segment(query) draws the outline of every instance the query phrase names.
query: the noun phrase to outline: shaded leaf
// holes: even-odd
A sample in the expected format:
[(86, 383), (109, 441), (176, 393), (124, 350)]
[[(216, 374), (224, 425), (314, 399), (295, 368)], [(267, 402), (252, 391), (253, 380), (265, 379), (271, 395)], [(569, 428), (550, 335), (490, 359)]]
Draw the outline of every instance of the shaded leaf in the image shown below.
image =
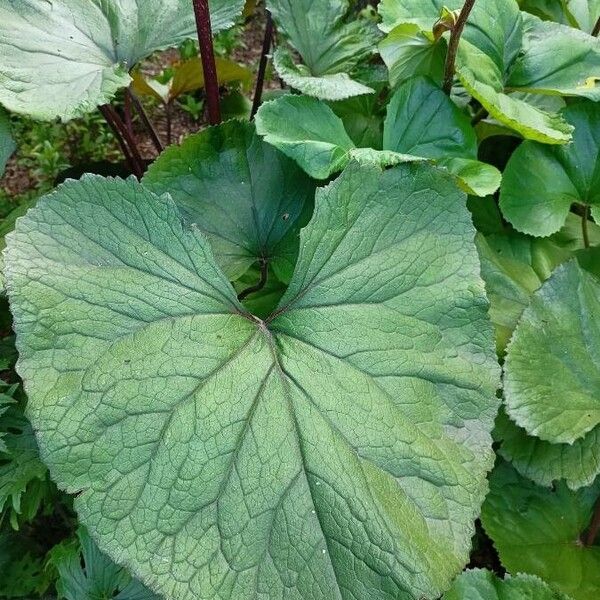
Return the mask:
[(566, 108), (563, 112), (565, 119), (575, 128), (572, 143), (563, 147), (552, 147), (531, 141), (524, 142), (512, 155), (505, 170), (500, 195), (500, 207), (504, 216), (518, 230), (536, 236), (547, 236), (559, 230), (563, 225), (573, 203), (600, 207), (600, 171), (598, 157), (600, 146), (600, 107), (594, 103), (581, 101)]
[(48, 564), (58, 571), (56, 586), (59, 599), (72, 600), (97, 600), (101, 599), (128, 600), (160, 600), (158, 597), (129, 575), (126, 570), (114, 563), (100, 551), (83, 526), (79, 527), (76, 533), (77, 539), (60, 543), (50, 551)]
[(541, 486), (549, 487), (556, 481), (563, 480), (569, 488), (576, 490), (581, 487), (591, 485), (600, 473), (600, 426), (593, 429), (583, 437), (571, 444), (551, 443), (527, 434), (526, 430), (515, 424), (502, 410), (497, 418), (494, 438), (501, 443), (498, 453), (512, 464), (519, 473)]
[(9, 237), (6, 270), (20, 353), (19, 370), (27, 386), (29, 408), (44, 456), (61, 487), (80, 492), (74, 503), (81, 519), (104, 550), (169, 599), (228, 598), (239, 600), (287, 595), (322, 600), (349, 595), (377, 600), (440, 595), (467, 560), (474, 520), (486, 490), (485, 474), (493, 461), (489, 433), (497, 408), (498, 373), (485, 297), (464, 196), (431, 166), (404, 165), (387, 171), (351, 166), (329, 187), (319, 190), (314, 218), (303, 231), (295, 273), (277, 311), (265, 322), (246, 313), (213, 259), (208, 242), (199, 231), (182, 225), (176, 205), (167, 197), (157, 197), (137, 183), (88, 177), (64, 185), (29, 212)]
[(589, 600), (595, 596), (600, 586), (600, 546), (584, 547), (579, 538), (590, 522), (594, 505), (600, 492), (600, 484), (598, 480), (590, 487), (573, 492), (563, 483), (558, 483), (554, 489), (539, 487), (519, 474), (506, 463), (500, 463), (490, 477), (490, 490), (482, 509), (482, 522), (499, 553), (501, 562), (511, 574), (526, 573), (536, 575), (552, 586), (576, 600)]
[[(57, 117), (66, 120), (81, 116), (110, 101), (119, 89), (128, 86), (131, 80), (128, 71), (154, 51), (174, 46), (197, 34), (192, 3), (178, 0), (148, 0), (142, 3), (111, 0), (56, 0), (52, 1), (20, 0), (16, 2), (4, 2), (0, 7), (0, 100), (10, 111), (49, 121)], [(230, 26), (243, 9), (243, 0), (211, 0), (211, 22), (215, 32)]]
[(12, 136), (9, 116), (7, 112), (3, 110), (0, 105), (0, 178), (3, 174), (8, 160), (16, 148), (15, 142)]
[(237, 279), (259, 258), (266, 258), (280, 278), (288, 281), (293, 270), (298, 247), (298, 231), (310, 217), (314, 194), (314, 185), (305, 174), (288, 159), (257, 136), (252, 125), (231, 121), (218, 128), (209, 128), (186, 139), (181, 146), (168, 148), (150, 167), (143, 180), (145, 187), (158, 194), (169, 193), (175, 201), (187, 222), (194, 224), (209, 236), (216, 260), (231, 280)]

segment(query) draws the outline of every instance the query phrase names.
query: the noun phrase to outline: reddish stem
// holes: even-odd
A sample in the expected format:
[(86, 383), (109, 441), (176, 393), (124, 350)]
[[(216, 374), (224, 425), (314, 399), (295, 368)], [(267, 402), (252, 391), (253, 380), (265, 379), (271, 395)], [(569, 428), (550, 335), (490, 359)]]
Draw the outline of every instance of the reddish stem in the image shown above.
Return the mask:
[(159, 154), (165, 149), (156, 130), (145, 111), (139, 99), (131, 92), (131, 98), (135, 109), (139, 117), (145, 126), (156, 149)]
[(106, 104), (98, 107), (108, 124), (111, 128), (121, 148), (130, 171), (140, 180), (143, 173), (143, 166), (142, 161), (133, 138), (129, 134), (126, 127), (123, 123), (118, 114), (111, 105)]
[(218, 125), (221, 121), (219, 89), (212, 38), (211, 24), (208, 0), (193, 0), (198, 36), (200, 52), (203, 70), (205, 89), (207, 100), (209, 120), (211, 125)]
[(585, 546), (592, 546), (594, 543), (598, 533), (600, 530), (600, 497), (595, 504), (594, 511), (590, 525), (583, 541)]
[(443, 87), (443, 91), (450, 96), (455, 70), (455, 65), (457, 52), (460, 39), (466, 23), (475, 3), (475, 0), (466, 0), (454, 26), (451, 32), (445, 66), (445, 71)]
[(271, 13), (266, 10), (267, 20), (261, 55), (260, 63), (258, 72), (253, 104), (251, 112), (250, 120), (253, 120), (261, 104), (265, 77), (268, 60), (268, 56), (272, 45), (273, 33), (273, 23)]

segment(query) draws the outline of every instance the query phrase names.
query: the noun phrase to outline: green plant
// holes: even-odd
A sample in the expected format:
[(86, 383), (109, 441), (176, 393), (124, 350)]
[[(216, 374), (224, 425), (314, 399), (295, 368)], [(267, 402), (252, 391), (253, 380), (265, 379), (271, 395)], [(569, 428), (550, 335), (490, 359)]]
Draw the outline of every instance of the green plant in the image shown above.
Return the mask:
[[(205, 107), (193, 93), (202, 88), (211, 126), (190, 135), (178, 147), (169, 147), (143, 172), (131, 130), (115, 105), (101, 108), (135, 175), (127, 180), (84, 175), (10, 214), (0, 226), (4, 250), (3, 282), (14, 320), (1, 310), (0, 471), (0, 565), (12, 573), (0, 586), (0, 596), (84, 599), (363, 600), (590, 600), (600, 594), (600, 255), (599, 146), (600, 12), (594, 2), (539, 0), (383, 0), (375, 7), (348, 0), (269, 0), (253, 104), (237, 86), (221, 98), (220, 84), (250, 80), (246, 69), (217, 54), (238, 44), (240, 25), (211, 41), (209, 7), (216, 30), (235, 21), (243, 5), (195, 0), (161, 13), (155, 3), (136, 7), (139, 29), (121, 3), (93, 2), (85, 8), (60, 0), (47, 26), (61, 53), (71, 47), (67, 32), (85, 22), (104, 59), (112, 38), (97, 26), (107, 20), (132, 44), (136, 61), (158, 47), (179, 45), (181, 58), (153, 79), (112, 64), (103, 87), (125, 88), (123, 117), (146, 114), (134, 102), (145, 93), (169, 107), (178, 99), (196, 116)], [(0, 49), (19, 46), (0, 71), (0, 101), (16, 112), (49, 111), (47, 104), (32, 102), (15, 66), (17, 56), (31, 69), (34, 54), (13, 41), (48, 8), (0, 5)], [(29, 158), (37, 152), (45, 181), (58, 169), (62, 154), (50, 140), (70, 130), (92, 147), (84, 132), (87, 122), (33, 126), (15, 117), (14, 138)], [(289, 88), (270, 100), (262, 91), (271, 54), (274, 68)], [(83, 106), (59, 93), (51, 101), (68, 117)], [(106, 100), (79, 82), (90, 107)], [(44, 47), (48, 60), (67, 69), (54, 50)], [(79, 74), (85, 53), (80, 47), (72, 67)], [(199, 44), (190, 41), (195, 19)]]

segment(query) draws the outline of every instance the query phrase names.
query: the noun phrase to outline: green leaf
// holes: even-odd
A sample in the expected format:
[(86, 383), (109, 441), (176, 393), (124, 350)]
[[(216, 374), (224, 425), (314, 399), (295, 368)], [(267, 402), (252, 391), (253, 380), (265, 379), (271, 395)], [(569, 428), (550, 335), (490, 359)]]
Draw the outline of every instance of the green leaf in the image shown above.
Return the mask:
[(256, 127), (258, 134), (264, 137), (266, 141), (294, 160), (312, 177), (324, 180), (334, 173), (341, 171), (350, 161), (350, 151), (356, 147), (346, 132), (342, 121), (327, 104), (306, 96), (286, 95), (273, 101), (262, 104), (256, 116)]
[(569, 600), (568, 596), (554, 590), (543, 581), (537, 577), (525, 574), (518, 574), (514, 577), (508, 575), (502, 580), (490, 571), (476, 569), (463, 572), (454, 582), (450, 590), (443, 596), (443, 600)]
[(303, 65), (295, 65), (290, 54), (281, 48), (276, 51), (274, 58), (275, 68), (285, 82), (306, 94), (329, 100), (338, 100), (352, 96), (373, 92), (373, 90), (351, 79), (348, 75), (359, 63), (372, 55), (379, 36), (376, 28), (371, 21), (350, 16), (350, 0), (268, 0), (267, 4), (280, 31), (302, 58)]
[(57, 570), (58, 576), (56, 587), (59, 599), (72, 600), (95, 600), (109, 598), (116, 600), (158, 600), (160, 599), (140, 583), (132, 578), (123, 568), (115, 564), (101, 552), (83, 527), (79, 527), (76, 533), (78, 540), (63, 542), (50, 550), (48, 564)]
[(524, 24), (523, 49), (511, 69), (506, 84), (510, 88), (531, 92), (553, 94), (568, 96), (582, 96), (596, 101), (600, 100), (600, 87), (596, 84), (600, 77), (600, 40), (570, 27), (542, 20), (532, 15), (525, 15)]
[(498, 453), (504, 458), (511, 461), (514, 468), (521, 474), (541, 486), (550, 487), (554, 481), (564, 480), (568, 487), (575, 490), (583, 486), (589, 486), (600, 473), (600, 427), (596, 427), (572, 444), (554, 444), (527, 434), (526, 430), (515, 424), (502, 409), (497, 419), (494, 438), (501, 443)]
[[(81, 116), (110, 101), (118, 90), (129, 85), (131, 78), (128, 72), (137, 63), (155, 51), (176, 45), (197, 34), (192, 3), (178, 0), (148, 0), (144, 3), (109, 0), (55, 0), (51, 1), (20, 0), (16, 2), (4, 2), (0, 7), (0, 102), (11, 111), (44, 120), (52, 120), (58, 117), (66, 120)], [(211, 0), (212, 27), (215, 32), (232, 25), (235, 17), (241, 13), (243, 0)]]
[(0, 178), (3, 174), (8, 160), (16, 148), (15, 142), (12, 136), (9, 116), (7, 112), (3, 110), (0, 105)]
[(556, 270), (550, 279), (534, 294), (529, 307), (525, 310), (507, 350), (504, 383), (507, 413), (531, 434), (553, 443), (573, 443), (600, 423), (600, 407), (597, 393), (600, 386), (600, 280), (580, 267), (576, 261), (570, 261)]
[(572, 143), (563, 147), (552, 147), (527, 140), (513, 153), (505, 170), (500, 195), (500, 205), (503, 215), (518, 230), (536, 236), (547, 236), (557, 231), (562, 227), (573, 203), (589, 206), (600, 207), (600, 170), (598, 158), (600, 147), (600, 106), (590, 102), (580, 101), (566, 108), (563, 112), (564, 117), (575, 129)]
[(298, 250), (298, 231), (310, 218), (314, 194), (314, 185), (305, 174), (288, 159), (257, 136), (252, 125), (231, 121), (220, 127), (207, 129), (186, 139), (181, 146), (168, 148), (150, 167), (143, 180), (144, 186), (159, 195), (169, 193), (175, 201), (187, 222), (194, 224), (209, 237), (217, 262), (231, 280), (239, 279), (258, 258), (266, 258), (278, 276), (289, 282)]
[(264, 596), (328, 600), (345, 596), (375, 600), (439, 596), (466, 561), (492, 458), (490, 431), (497, 407), (498, 368), (465, 196), (428, 165), (405, 165), (386, 171), (352, 165), (331, 185), (318, 191), (314, 217), (301, 234), (300, 253), (293, 278), (276, 312), (266, 322), (246, 313), (214, 261), (208, 242), (199, 231), (182, 224), (177, 207), (167, 196), (157, 197), (137, 183), (89, 177), (66, 183), (19, 220), (8, 242), (6, 271), (20, 354), (18, 369), (27, 385), (29, 413), (38, 433), (42, 454), (60, 486), (78, 494), (74, 506), (102, 550), (168, 599), (191, 600), (199, 597), (244, 600)]
[(307, 95), (327, 100), (336, 101), (363, 94), (372, 94), (374, 90), (350, 78), (348, 74), (343, 72), (316, 76), (312, 75), (309, 69), (303, 65), (296, 65), (291, 55), (285, 48), (280, 47), (274, 52), (273, 62), (277, 72), (284, 82), (293, 88)]
[(457, 56), (457, 74), (461, 83), (469, 94), (476, 98), (492, 117), (519, 133), (527, 139), (532, 139), (548, 144), (563, 144), (571, 140), (572, 127), (559, 115), (547, 113), (515, 97), (510, 96), (504, 93), (503, 73), (490, 57), (465, 40), (461, 40)]
[(481, 270), (490, 304), (490, 317), (495, 328), (498, 354), (502, 355), (523, 312), (529, 304), (532, 295), (551, 274), (556, 267), (573, 256), (569, 250), (562, 248), (549, 240), (538, 240), (512, 233), (490, 235), (486, 237), (480, 234), (475, 238), (481, 262)]
[(288, 95), (260, 107), (257, 116), (257, 131), (270, 143), (295, 160), (312, 177), (324, 179), (344, 168), (353, 157), (358, 162), (386, 166), (432, 158), (441, 169), (448, 172), (466, 192), (484, 195), (493, 193), (500, 185), (501, 176), (498, 169), (475, 160), (477, 148), (476, 136), (468, 120), (444, 93), (426, 78), (413, 78), (400, 85), (388, 105), (383, 131), (383, 151), (366, 148), (356, 148), (345, 130), (343, 122), (326, 104), (313, 98)]
[(435, 159), (455, 157), (476, 159), (477, 155), (477, 139), (469, 119), (447, 96), (443, 91), (427, 78), (417, 77), (407, 81), (399, 87), (390, 100), (384, 125), (383, 149)]
[[(522, 20), (518, 5), (515, 0), (486, 0), (476, 2), (473, 7), (461, 38), (472, 44), (489, 57), (501, 71), (506, 70), (521, 50)], [(398, 25), (408, 23), (417, 24), (423, 31), (430, 32), (444, 9), (456, 10), (462, 8), (465, 0), (382, 0), (378, 9), (382, 18), (381, 29), (388, 32)]]
[(382, 149), (383, 125), (383, 115), (376, 94), (357, 96), (339, 101), (328, 103), (336, 115), (341, 119), (346, 133), (357, 147), (369, 147), (378, 150)]
[(539, 487), (520, 475), (504, 462), (496, 467), (490, 478), (490, 491), (483, 506), (481, 518), (485, 529), (498, 551), (502, 563), (510, 573), (527, 573), (536, 575), (575, 600), (589, 600), (596, 597), (600, 584), (600, 546), (585, 547), (580, 541), (580, 536), (590, 522), (594, 505), (600, 492), (600, 480), (590, 487), (581, 489), (576, 492), (571, 491), (561, 482), (553, 489)]
[(433, 40), (433, 34), (422, 30), (417, 24), (405, 23), (397, 26), (379, 43), (379, 52), (389, 71), (390, 85), (395, 86), (405, 80), (416, 75), (428, 76), (435, 81), (441, 81), (443, 77), (446, 51), (445, 43)]

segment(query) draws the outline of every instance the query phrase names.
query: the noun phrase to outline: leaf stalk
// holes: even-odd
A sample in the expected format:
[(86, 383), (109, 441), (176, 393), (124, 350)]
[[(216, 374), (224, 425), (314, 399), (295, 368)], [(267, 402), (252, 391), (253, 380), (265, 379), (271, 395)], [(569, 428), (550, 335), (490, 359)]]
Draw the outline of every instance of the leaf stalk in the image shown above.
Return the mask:
[(452, 29), (446, 58), (444, 75), (443, 90), (447, 95), (450, 95), (452, 87), (455, 70), (455, 65), (457, 52), (460, 39), (468, 18), (475, 4), (475, 0), (466, 0), (454, 26)]
[(261, 104), (267, 65), (268, 63), (268, 56), (271, 49), (273, 36), (273, 22), (271, 12), (266, 10), (267, 20), (264, 37), (259, 68), (258, 72), (254, 97), (250, 118), (250, 120), (253, 120)]
[(583, 240), (584, 248), (589, 248), (590, 246), (588, 224), (590, 209), (589, 205), (585, 205), (583, 210), (582, 219), (582, 236)]
[(238, 294), (238, 300), (241, 301), (251, 294), (259, 291), (264, 288), (267, 282), (268, 276), (268, 260), (262, 257), (259, 262), (260, 266), (260, 278), (257, 284), (254, 285), (247, 288)]
[(209, 123), (212, 125), (217, 125), (221, 123), (221, 117), (219, 91), (219, 87), (214, 54), (211, 24), (208, 0), (193, 0), (198, 36), (201, 60), (203, 70), (208, 109)]

